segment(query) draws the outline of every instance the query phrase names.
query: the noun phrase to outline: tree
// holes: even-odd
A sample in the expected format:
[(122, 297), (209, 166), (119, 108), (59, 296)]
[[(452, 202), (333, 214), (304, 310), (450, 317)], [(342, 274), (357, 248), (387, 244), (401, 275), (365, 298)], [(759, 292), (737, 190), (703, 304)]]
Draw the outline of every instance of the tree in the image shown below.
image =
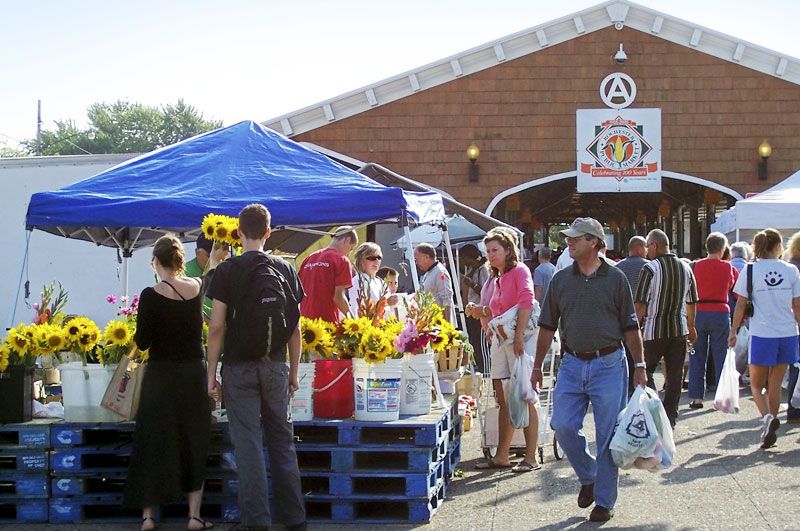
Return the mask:
[[(41, 155), (107, 154), (112, 153), (141, 153), (150, 151), (220, 127), (221, 121), (207, 120), (193, 107), (179, 99), (176, 104), (159, 107), (153, 107), (122, 101), (111, 103), (94, 103), (87, 110), (87, 116), (90, 126), (85, 130), (79, 129), (72, 120), (56, 121), (56, 131), (41, 131)], [(31, 139), (22, 143), (27, 154), (36, 154), (36, 139)]]

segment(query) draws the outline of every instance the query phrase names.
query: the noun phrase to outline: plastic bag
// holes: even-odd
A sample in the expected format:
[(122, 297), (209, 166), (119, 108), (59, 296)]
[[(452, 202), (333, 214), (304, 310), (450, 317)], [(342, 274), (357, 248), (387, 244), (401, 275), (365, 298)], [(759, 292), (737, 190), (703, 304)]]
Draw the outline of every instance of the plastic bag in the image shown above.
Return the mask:
[(669, 468), (673, 463), (676, 450), (670, 424), (663, 406), (656, 393), (648, 388), (637, 387), (627, 405), (620, 413), (618, 423), (610, 444), (613, 461), (623, 470), (633, 467), (651, 471)]
[(715, 396), (714, 405), (714, 409), (727, 413), (736, 414), (739, 410), (739, 373), (736, 369), (736, 355), (733, 349), (728, 349)]
[[(800, 377), (798, 377), (796, 384), (794, 388), (792, 396), (790, 400), (791, 405), (796, 408), (800, 408)], [(800, 369), (800, 363), (794, 365)]]
[(538, 403), (539, 399), (538, 394), (533, 388), (531, 384), (531, 377), (533, 366), (533, 359), (530, 355), (524, 354), (516, 359), (514, 373), (515, 373), (514, 386), (512, 392), (519, 395), (524, 401), (533, 404)]
[(504, 386), (504, 391), (509, 413), (509, 418), (512, 425), (518, 429), (527, 427), (530, 421), (529, 416), (528, 402), (524, 399), (519, 391), (520, 384), (518, 376), (520, 372), (519, 367), (521, 365), (520, 358), (518, 358), (512, 371), (511, 378), (507, 380), (508, 384)]
[(742, 324), (736, 334), (736, 343), (733, 349), (735, 353), (736, 370), (743, 373), (748, 364), (749, 332), (748, 328)]

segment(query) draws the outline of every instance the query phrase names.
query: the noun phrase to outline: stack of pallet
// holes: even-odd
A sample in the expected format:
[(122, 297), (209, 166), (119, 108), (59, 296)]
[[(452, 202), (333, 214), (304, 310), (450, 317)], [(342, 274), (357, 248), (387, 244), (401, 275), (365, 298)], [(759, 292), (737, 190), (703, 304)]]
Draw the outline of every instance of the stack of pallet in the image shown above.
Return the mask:
[[(442, 502), (459, 461), (462, 425), (457, 402), (453, 398), (446, 408), (434, 410), (431, 414), (387, 422), (358, 422), (351, 420), (319, 420), (295, 423), (296, 447), (308, 520), (319, 523), (397, 523), (430, 521)], [(43, 420), (21, 424), (0, 426), (0, 523), (116, 523), (141, 521), (141, 510), (122, 508), (122, 498), (133, 441), (134, 423), (74, 423)], [(216, 522), (236, 522), (240, 516), (237, 499), (239, 484), (236, 474), (236, 461), (226, 422), (214, 425), (202, 511), (203, 517)], [(187, 512), (185, 503), (160, 507), (160, 520), (185, 519)]]
[(42, 523), (48, 521), (49, 476), (48, 471), (48, 450), (50, 443), (50, 420), (35, 420), (27, 423), (0, 425), (0, 523)]
[[(127, 469), (132, 447), (134, 422), (118, 423), (60, 423), (52, 425), (50, 462), (51, 478), (50, 523), (63, 523), (133, 522), (141, 519), (141, 509), (127, 509), (122, 507), (122, 495), (125, 488)], [(238, 521), (238, 511), (233, 451), (214, 448), (208, 456), (209, 473), (206, 483), (203, 504), (203, 516), (214, 521), (229, 522)], [(160, 507), (160, 519), (186, 519), (187, 509), (185, 504), (177, 504)]]

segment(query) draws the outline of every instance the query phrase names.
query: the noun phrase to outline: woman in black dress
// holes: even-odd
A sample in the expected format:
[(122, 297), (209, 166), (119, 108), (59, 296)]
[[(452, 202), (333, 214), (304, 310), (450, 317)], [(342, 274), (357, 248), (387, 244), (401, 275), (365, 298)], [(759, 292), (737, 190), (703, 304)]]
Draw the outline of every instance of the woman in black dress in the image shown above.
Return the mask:
[(134, 446), (129, 466), (125, 497), (125, 506), (143, 508), (142, 531), (155, 528), (154, 514), (157, 506), (175, 501), (185, 494), (189, 505), (188, 529), (208, 529), (214, 526), (199, 517), (210, 437), (210, 405), (206, 398), (206, 372), (202, 342), (202, 285), (199, 279), (183, 277), (184, 253), (181, 242), (175, 236), (163, 236), (154, 245), (152, 264), (161, 282), (143, 290), (140, 297), (135, 342), (140, 350), (149, 349), (149, 361), (142, 385), (140, 404), (136, 420)]

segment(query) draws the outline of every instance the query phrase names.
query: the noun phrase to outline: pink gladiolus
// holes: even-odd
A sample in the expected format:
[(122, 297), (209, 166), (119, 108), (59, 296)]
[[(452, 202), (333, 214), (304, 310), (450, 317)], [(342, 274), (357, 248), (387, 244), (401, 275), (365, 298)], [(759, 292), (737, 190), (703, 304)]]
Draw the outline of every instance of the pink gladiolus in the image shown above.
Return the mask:
[(106, 297), (107, 302), (111, 304), (115, 304), (117, 301), (117, 299), (115, 295), (111, 294)]
[(39, 311), (40, 307), (41, 306), (37, 303), (34, 303), (33, 305), (33, 309), (37, 312)]

